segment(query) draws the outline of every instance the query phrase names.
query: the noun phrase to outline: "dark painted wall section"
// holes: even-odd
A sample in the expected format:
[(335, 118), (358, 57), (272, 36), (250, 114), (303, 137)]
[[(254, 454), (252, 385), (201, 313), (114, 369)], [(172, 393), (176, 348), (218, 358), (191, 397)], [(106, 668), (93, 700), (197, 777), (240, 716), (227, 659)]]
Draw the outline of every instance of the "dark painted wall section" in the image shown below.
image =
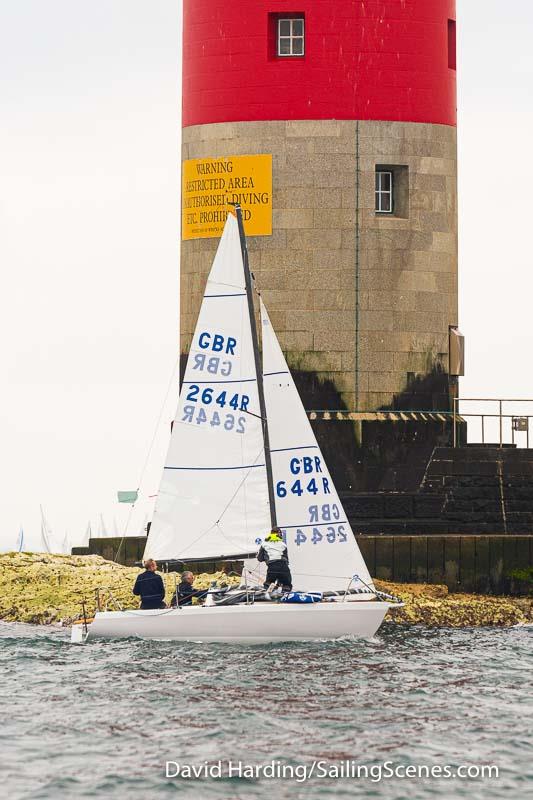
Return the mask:
[(450, 378), (441, 365), (435, 365), (431, 371), (426, 374), (415, 374), (408, 373), (408, 381), (405, 390), (395, 396), (390, 406), (382, 406), (381, 410), (451, 411), (450, 394)]
[[(489, 594), (525, 594), (531, 591), (531, 586), (512, 578), (511, 574), (515, 569), (524, 570), (533, 566), (533, 536), (358, 536), (357, 540), (370, 572), (375, 578), (403, 583), (426, 583), (447, 585), (450, 591)], [(121, 539), (91, 539), (89, 548), (73, 548), (73, 554), (86, 555), (90, 551), (112, 561)], [(141, 558), (147, 537), (127, 537), (118, 562), (132, 566)], [(217, 571), (238, 572), (241, 568), (240, 562), (224, 562), (206, 561), (182, 566), (196, 573)]]
[(453, 592), (461, 592), (487, 594), (528, 594), (532, 588), (512, 577), (511, 573), (517, 569), (522, 570), (533, 566), (533, 536), (360, 536), (357, 540), (370, 572), (374, 578), (402, 583), (419, 583), (444, 584)]
[[(432, 452), (436, 446), (445, 446), (451, 443), (452, 435), (451, 421), (440, 422), (419, 420), (402, 421), (380, 420), (364, 420), (360, 422), (329, 420), (313, 420), (312, 425), (338, 491), (416, 491), (419, 487)], [(449, 411), (449, 377), (440, 367), (435, 367), (428, 375), (414, 377), (403, 393), (395, 397), (394, 403), (385, 410)], [(308, 410), (349, 411), (332, 381), (320, 381), (315, 373), (290, 368), (304, 406)]]

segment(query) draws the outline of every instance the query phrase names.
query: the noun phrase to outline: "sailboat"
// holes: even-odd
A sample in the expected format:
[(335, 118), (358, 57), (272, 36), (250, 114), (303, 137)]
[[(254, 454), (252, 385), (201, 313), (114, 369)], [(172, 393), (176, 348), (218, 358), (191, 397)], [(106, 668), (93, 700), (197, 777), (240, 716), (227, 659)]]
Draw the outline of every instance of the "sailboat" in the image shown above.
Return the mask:
[(82, 547), (88, 547), (91, 539), (92, 535), (91, 521), (89, 520), (87, 527), (80, 545)]
[[(373, 636), (394, 600), (376, 591), (312, 429), (262, 299), (260, 305), (262, 340), (262, 365), (258, 342), (252, 283), (240, 206), (235, 206), (235, 215), (229, 213), (207, 282), (192, 343), (144, 557), (167, 563), (212, 559), (244, 560), (243, 579), (240, 589), (212, 588), (205, 604), (174, 608), (98, 612), (87, 628), (87, 636), (155, 638), (159, 639), (249, 643), (336, 638), (349, 635)], [(294, 592), (263, 589), (255, 555), (273, 526), (280, 526), (288, 552)]]
[(49, 554), (51, 554), (53, 550), (52, 539), (52, 532), (44, 514), (44, 511), (42, 505), (40, 506), (41, 518), (41, 542), (42, 552)]
[(98, 537), (101, 538), (107, 538), (109, 535), (104, 519), (103, 515), (104, 514), (100, 513), (99, 522), (99, 526)]

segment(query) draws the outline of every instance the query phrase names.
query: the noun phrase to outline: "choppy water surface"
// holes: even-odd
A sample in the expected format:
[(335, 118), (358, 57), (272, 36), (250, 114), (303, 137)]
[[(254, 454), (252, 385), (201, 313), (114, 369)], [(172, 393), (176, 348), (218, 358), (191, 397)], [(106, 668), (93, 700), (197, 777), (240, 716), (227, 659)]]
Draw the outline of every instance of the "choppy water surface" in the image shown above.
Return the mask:
[[(308, 643), (249, 647), (134, 641), (93, 643), (72, 647), (66, 630), (0, 623), (1, 688), (4, 699), (0, 743), (3, 796), (14, 798), (167, 798), (296, 798), (351, 797), (410, 798), (524, 798), (533, 796), (532, 628), (428, 631), (384, 626), (375, 640)], [(315, 759), (327, 767), (348, 761), (361, 765), (436, 765), (489, 764), (499, 766), (499, 779), (377, 778), (330, 778), (313, 776), (309, 780), (227, 777), (197, 780), (165, 779), (165, 761), (198, 765), (225, 762), (252, 764), (310, 765)]]

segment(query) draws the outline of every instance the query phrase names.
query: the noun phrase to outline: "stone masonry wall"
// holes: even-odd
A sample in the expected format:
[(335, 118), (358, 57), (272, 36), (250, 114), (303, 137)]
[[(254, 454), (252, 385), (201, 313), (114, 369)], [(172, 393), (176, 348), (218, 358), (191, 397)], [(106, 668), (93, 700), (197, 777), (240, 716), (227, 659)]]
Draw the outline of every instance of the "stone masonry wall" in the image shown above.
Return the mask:
[[(273, 234), (269, 237), (251, 237), (248, 241), (251, 265), (282, 346), (294, 371), (307, 408), (374, 410), (394, 404), (415, 385), (425, 386), (418, 408), (444, 406), (442, 388), (433, 392), (433, 376), (445, 374), (448, 367), (448, 327), (457, 323), (457, 205), (455, 128), (443, 125), (366, 121), (362, 122), (328, 120), (221, 123), (184, 128), (182, 159), (268, 153), (273, 156)], [(181, 243), (181, 353), (188, 352), (207, 276), (218, 239), (200, 239)], [(377, 216), (374, 210), (374, 176), (376, 164), (408, 167), (408, 198), (405, 216)]]

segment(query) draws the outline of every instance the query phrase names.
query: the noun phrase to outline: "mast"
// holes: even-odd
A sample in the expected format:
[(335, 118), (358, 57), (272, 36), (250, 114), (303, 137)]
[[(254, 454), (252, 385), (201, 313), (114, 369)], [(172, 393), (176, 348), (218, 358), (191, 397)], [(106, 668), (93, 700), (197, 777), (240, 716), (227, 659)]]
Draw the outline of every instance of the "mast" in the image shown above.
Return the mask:
[(271, 527), (277, 526), (277, 522), (271, 457), (265, 399), (264, 394), (262, 367), (259, 351), (258, 338), (252, 291), (252, 277), (249, 266), (249, 261), (243, 222), (241, 204), (234, 204), (238, 225), (244, 269), (246, 290), (256, 371), (260, 412), (262, 423), (263, 438), (270, 511)]

